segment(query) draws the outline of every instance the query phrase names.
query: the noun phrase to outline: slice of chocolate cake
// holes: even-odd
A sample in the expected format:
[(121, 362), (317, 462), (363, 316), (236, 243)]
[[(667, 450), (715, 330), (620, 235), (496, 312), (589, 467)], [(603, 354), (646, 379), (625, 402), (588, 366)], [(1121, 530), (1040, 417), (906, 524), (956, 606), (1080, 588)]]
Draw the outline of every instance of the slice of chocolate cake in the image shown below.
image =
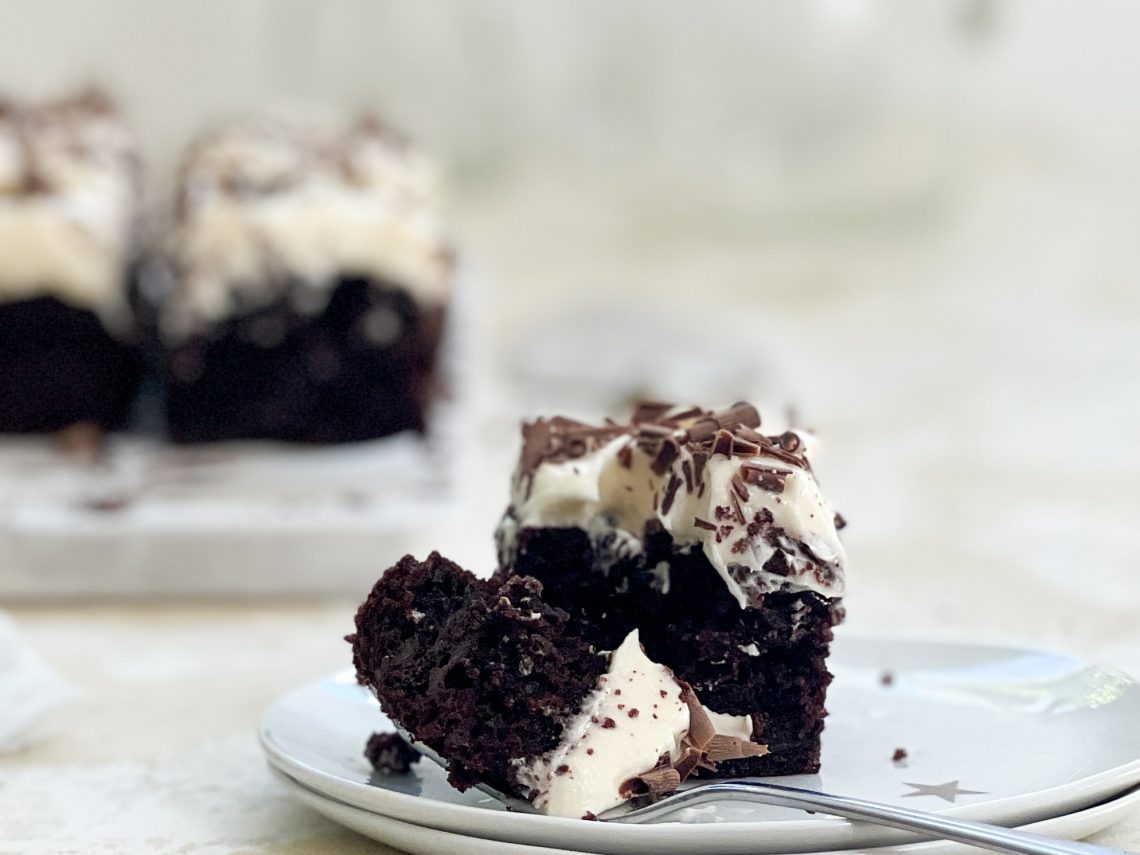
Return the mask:
[(712, 711), (751, 718), (750, 738), (770, 746), (768, 755), (722, 763), (716, 774), (727, 776), (808, 773), (818, 770), (826, 688), (831, 678), (825, 665), (834, 625), (841, 619), (845, 556), (837, 533), (844, 523), (823, 497), (806, 456), (807, 434), (795, 431), (764, 434), (756, 408), (742, 403), (717, 412), (659, 404), (642, 405), (628, 424), (609, 423), (599, 428), (561, 417), (524, 425), (522, 456), (514, 478), (511, 504), (499, 527), (500, 584), (519, 574), (542, 581), (545, 601), (567, 612), (587, 639), (604, 650), (637, 629), (647, 654), (689, 683)]
[(177, 209), (170, 247), (167, 289), (157, 295), (160, 338), (164, 344), (169, 433), (178, 442), (254, 439), (331, 443), (366, 440), (406, 430), (423, 431), (436, 380), (436, 362), (453, 275), (453, 254), (436, 206), (433, 167), (406, 140), (374, 121), (363, 121), (343, 132), (277, 121), (234, 123), (203, 140), (190, 151), (180, 172)]
[(0, 100), (0, 432), (47, 432), (86, 422), (104, 430), (123, 423), (142, 372), (130, 306), (133, 273), (137, 265), (140, 168), (135, 142), (110, 102), (95, 92), (43, 105), (19, 105)]
[(451, 782), (461, 789), (480, 783), (529, 801), (543, 813), (573, 817), (596, 815), (628, 799), (671, 791), (694, 770), (715, 768), (716, 762), (763, 754), (764, 747), (748, 741), (749, 719), (707, 715), (690, 688), (669, 670), (646, 657), (634, 630), (611, 652), (599, 651), (580, 634), (581, 627), (564, 611), (546, 604), (539, 581), (516, 576), (503, 583), (481, 580), (434, 552), (423, 564), (408, 556), (384, 574), (356, 615), (356, 633), (350, 637), (358, 680), (375, 692), (385, 712), (416, 739), (447, 759)]

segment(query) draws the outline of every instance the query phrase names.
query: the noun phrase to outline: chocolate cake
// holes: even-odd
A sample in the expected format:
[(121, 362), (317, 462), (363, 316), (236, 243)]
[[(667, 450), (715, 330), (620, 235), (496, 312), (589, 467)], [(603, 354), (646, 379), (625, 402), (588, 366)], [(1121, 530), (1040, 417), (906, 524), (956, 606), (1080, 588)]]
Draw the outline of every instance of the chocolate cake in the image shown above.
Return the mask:
[(765, 752), (747, 738), (751, 720), (707, 714), (691, 689), (668, 669), (647, 658), (634, 629), (612, 651), (599, 650), (582, 635), (582, 625), (563, 610), (546, 603), (539, 581), (518, 575), (502, 581), (481, 580), (434, 552), (421, 564), (408, 555), (382, 576), (356, 615), (356, 633), (350, 637), (358, 680), (373, 689), (386, 713), (415, 738), (448, 760), (449, 780), (461, 790), (479, 783), (530, 801), (540, 811), (561, 816), (590, 817), (630, 799), (670, 791), (692, 772)]
[(131, 307), (133, 272), (137, 268), (140, 167), (135, 142), (109, 100), (93, 91), (53, 103), (23, 106), (0, 100), (0, 432), (47, 432), (83, 422), (105, 430), (122, 424), (142, 371)]
[(271, 121), (233, 123), (199, 142), (187, 155), (178, 180), (178, 203), (169, 248), (169, 278), (156, 297), (167, 396), (169, 434), (177, 442), (254, 439), (328, 443), (366, 440), (406, 430), (423, 431), (436, 380), (437, 358), (453, 274), (453, 254), (435, 205), (433, 168), (405, 139), (370, 119), (342, 131)]
[(364, 755), (376, 771), (388, 774), (404, 774), (410, 771), (412, 766), (420, 762), (421, 756), (402, 736), (393, 732), (376, 732), (370, 737), (365, 746)]
[(610, 649), (636, 629), (649, 657), (672, 669), (716, 713), (750, 717), (750, 738), (770, 746), (767, 754), (719, 764), (716, 774), (728, 776), (817, 772), (829, 674), (825, 665), (834, 625), (841, 619), (845, 556), (837, 532), (845, 524), (822, 496), (807, 456), (808, 434), (798, 431), (762, 432), (760, 416), (751, 405), (741, 403), (717, 412), (652, 403), (640, 406), (629, 423), (593, 426), (565, 418), (542, 419), (524, 426), (522, 455), (513, 480), (511, 503), (498, 530), (500, 585), (516, 575), (540, 580), (545, 601), (567, 613), (586, 639), (601, 649)]

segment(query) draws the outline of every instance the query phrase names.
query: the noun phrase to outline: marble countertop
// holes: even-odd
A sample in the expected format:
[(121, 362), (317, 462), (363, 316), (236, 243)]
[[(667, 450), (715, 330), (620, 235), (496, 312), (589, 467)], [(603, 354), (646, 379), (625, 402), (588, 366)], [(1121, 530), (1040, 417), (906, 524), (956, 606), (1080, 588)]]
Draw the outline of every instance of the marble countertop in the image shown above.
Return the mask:
[[(1049, 144), (1028, 149), (1013, 142), (973, 153), (922, 203), (874, 221), (791, 230), (738, 211), (692, 209), (635, 177), (546, 171), (541, 178), (466, 190), (457, 200), (458, 215), (483, 271), (476, 322), (488, 390), (472, 438), (484, 471), (467, 484), (470, 511), (464, 521), (440, 536), (456, 557), (485, 569), (491, 560), (490, 531), (502, 507), (518, 415), (561, 401), (576, 411), (584, 399), (603, 407), (644, 392), (688, 394), (730, 386), (765, 400), (792, 401), (827, 440), (816, 471), (851, 527), (844, 533), (853, 562), (850, 632), (1004, 642), (1060, 648), (1140, 675), (1140, 492), (1139, 306), (1138, 179)], [(259, 715), (279, 692), (345, 665), (353, 601), (253, 601), (231, 604), (97, 603), (17, 604), (11, 612), (47, 661), (83, 691), (62, 732), (20, 754), (0, 757), (0, 852), (195, 855), (346, 853), (386, 851), (290, 802), (270, 776), (254, 738)], [(1140, 850), (1139, 814), (1100, 835), (1098, 841)], [(575, 328), (595, 361), (543, 384), (534, 365), (554, 374), (574, 361)]]

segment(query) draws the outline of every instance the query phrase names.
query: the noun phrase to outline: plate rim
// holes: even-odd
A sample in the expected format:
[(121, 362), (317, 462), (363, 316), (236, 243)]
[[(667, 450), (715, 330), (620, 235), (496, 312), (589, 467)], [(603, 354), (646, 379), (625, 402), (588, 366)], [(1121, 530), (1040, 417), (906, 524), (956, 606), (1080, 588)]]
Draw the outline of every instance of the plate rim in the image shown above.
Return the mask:
[[(1083, 809), (1020, 826), (1019, 829), (1058, 837), (1063, 840), (1072, 838), (1058, 835), (1052, 826), (1057, 823), (1109, 813), (1112, 817), (1092, 831), (1082, 833), (1081, 837), (1113, 826), (1125, 817), (1115, 815), (1131, 807), (1140, 807), (1140, 783), (1121, 793)], [(439, 829), (424, 826), (369, 811), (326, 796), (308, 787), (270, 764), (273, 777), (285, 787), (288, 795), (334, 821), (340, 821), (310, 804), (309, 800), (328, 803), (340, 810), (346, 810), (378, 819), (384, 822), (416, 827), (427, 833), (442, 833)], [(935, 853), (949, 847), (960, 847), (964, 853), (969, 847), (949, 841), (936, 839), (886, 847), (881, 849), (894, 855)], [(536, 850), (546, 855), (591, 855), (585, 851), (512, 843), (507, 845), (519, 847), (520, 855), (525, 855), (526, 850)], [(487, 838), (476, 838), (457, 832), (442, 832), (453, 836), (479, 840), (500, 846), (508, 842)], [(818, 855), (854, 855), (862, 850), (821, 850)], [(881, 851), (879, 848), (871, 847), (870, 852)]]
[[(310, 690), (330, 680), (343, 681), (352, 669), (341, 669), (331, 675), (299, 685), (277, 697), (264, 714), (257, 736), (272, 765), (318, 792), (368, 812), (452, 833), (467, 834), (475, 827), (495, 830), (480, 832), (494, 835), (496, 839), (532, 844), (541, 837), (572, 831), (586, 845), (612, 832), (647, 845), (664, 832), (674, 841), (706, 839), (711, 832), (723, 840), (754, 838), (759, 824), (796, 837), (828, 836), (828, 849), (861, 848), (889, 845), (896, 835), (889, 829), (877, 829), (875, 833), (862, 824), (833, 817), (804, 820), (774, 820), (767, 823), (728, 821), (714, 824), (673, 822), (641, 825), (586, 823), (578, 819), (511, 812), (508, 824), (500, 821), (504, 812), (393, 791), (332, 775), (292, 757), (276, 744), (266, 723), (272, 712), (294, 694)], [(1140, 756), (1114, 767), (1076, 781), (975, 804), (950, 805), (932, 812), (953, 817), (980, 820), (1011, 827), (1083, 810), (1140, 782)], [(1091, 664), (1077, 656), (1020, 646), (935, 639), (913, 641), (929, 648), (978, 650), (1017, 655), (1054, 655), (1089, 668)], [(886, 645), (909, 644), (904, 638), (846, 635), (843, 644)], [(822, 851), (817, 847), (801, 851)]]

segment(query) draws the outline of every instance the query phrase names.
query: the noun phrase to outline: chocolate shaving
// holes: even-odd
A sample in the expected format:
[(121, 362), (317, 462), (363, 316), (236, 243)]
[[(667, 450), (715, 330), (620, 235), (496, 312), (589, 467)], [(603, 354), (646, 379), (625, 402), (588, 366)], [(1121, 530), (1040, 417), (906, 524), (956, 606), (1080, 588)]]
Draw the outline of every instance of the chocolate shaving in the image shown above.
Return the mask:
[(625, 468), (629, 470), (632, 466), (633, 448), (631, 444), (626, 444), (621, 447), (617, 454), (617, 461)]
[(795, 452), (800, 449), (802, 442), (799, 436), (795, 433), (791, 431), (787, 431), (779, 436), (778, 441), (781, 447), (788, 452)]
[(740, 504), (740, 501), (735, 492), (729, 495), (733, 508), (734, 516), (739, 525), (745, 525), (747, 521), (746, 517)]
[(691, 426), (686, 432), (687, 439), (694, 444), (702, 443), (708, 440), (719, 430), (721, 426), (717, 420), (710, 416), (699, 420)]
[(685, 780), (694, 773), (703, 760), (703, 753), (691, 745), (682, 749), (681, 756), (674, 764), (674, 768), (680, 777), (681, 781)]
[[(657, 767), (627, 780), (619, 786), (619, 795), (626, 800), (642, 797), (648, 797), (650, 801), (676, 790), (682, 780), (678, 771), (670, 765), (658, 765)], [(667, 754), (664, 759), (667, 763)]]
[(662, 444), (652, 466), (654, 472), (658, 475), (663, 475), (680, 455), (680, 448), (676, 440), (669, 436)]
[(715, 734), (708, 744), (705, 750), (705, 758), (714, 764), (726, 761), (766, 755), (769, 748), (765, 745), (722, 734)]
[(747, 502), (748, 498), (748, 488), (739, 472), (733, 474), (730, 480), (730, 485), (736, 496), (742, 501)]
[(708, 458), (707, 454), (700, 452), (693, 452), (694, 481), (703, 488), (704, 477), (704, 471), (707, 464)]
[(637, 405), (630, 421), (634, 424), (650, 422), (655, 422), (662, 418), (669, 410), (673, 409), (674, 405), (666, 402), (652, 401), (643, 401)]
[(714, 524), (698, 517), (694, 517), (693, 525), (702, 529), (715, 532), (718, 527)]
[(650, 439), (658, 439), (672, 436), (674, 429), (668, 426), (654, 423), (641, 423), (636, 425), (638, 436)]
[(689, 460), (682, 460), (682, 471), (685, 481), (686, 490), (691, 493), (693, 489), (693, 475), (692, 466)]
[(682, 686), (681, 699), (689, 707), (690, 720), (689, 729), (686, 739), (687, 744), (691, 745), (699, 751), (703, 751), (715, 735), (715, 729), (705, 710), (689, 684), (680, 681)]
[(776, 469), (761, 466), (751, 463), (744, 463), (741, 468), (740, 477), (747, 483), (758, 486), (769, 492), (780, 493), (785, 489), (788, 472)]
[(668, 415), (661, 420), (675, 424), (703, 415), (704, 411), (699, 407), (693, 406)]
[(719, 430), (713, 439), (712, 454), (717, 455), (731, 456), (734, 440), (733, 434), (726, 430)]
[(661, 505), (661, 513), (667, 515), (672, 506), (678, 491), (682, 484), (682, 480), (673, 473), (667, 483)]

